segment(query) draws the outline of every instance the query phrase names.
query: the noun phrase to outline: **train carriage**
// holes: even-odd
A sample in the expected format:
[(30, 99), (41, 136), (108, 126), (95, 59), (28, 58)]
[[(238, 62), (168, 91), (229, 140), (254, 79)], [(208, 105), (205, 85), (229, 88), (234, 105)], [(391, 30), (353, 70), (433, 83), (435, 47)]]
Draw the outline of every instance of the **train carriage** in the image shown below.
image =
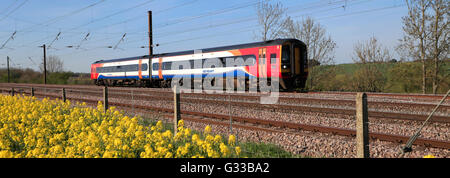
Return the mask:
[(209, 77), (220, 78), (235, 78), (236, 85), (249, 85), (251, 80), (271, 79), (277, 76), (280, 80), (280, 88), (288, 90), (295, 88), (304, 88), (308, 73), (307, 49), (304, 43), (295, 39), (279, 39), (269, 41), (204, 49), (152, 55), (151, 61), (147, 56), (108, 60), (97, 61), (91, 65), (91, 78), (98, 85), (129, 85), (140, 86), (169, 87), (173, 77), (182, 77), (191, 78), (194, 86), (197, 81), (203, 82), (204, 79)]

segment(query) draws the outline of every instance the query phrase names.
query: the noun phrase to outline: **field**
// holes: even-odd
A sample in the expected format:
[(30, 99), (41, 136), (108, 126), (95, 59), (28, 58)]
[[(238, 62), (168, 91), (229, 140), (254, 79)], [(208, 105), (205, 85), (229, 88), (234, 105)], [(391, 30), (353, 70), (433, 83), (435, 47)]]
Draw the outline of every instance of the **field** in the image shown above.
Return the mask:
[[(169, 129), (164, 130), (165, 127), (161, 121), (150, 123), (145, 119), (136, 117), (130, 118), (114, 108), (104, 111), (100, 101), (97, 108), (86, 107), (85, 103), (79, 104), (74, 104), (69, 101), (53, 100), (46, 99), (40, 100), (34, 97), (20, 96), (10, 96), (0, 95), (0, 157), (7, 158), (102, 158), (197, 158), (260, 157), (265, 154), (264, 149), (273, 153), (282, 151), (274, 145), (260, 145), (252, 143), (236, 143), (236, 138), (233, 134), (227, 137), (211, 134), (211, 126), (206, 126), (203, 133), (197, 133), (188, 128), (184, 128), (184, 121), (180, 120), (178, 124), (178, 131), (176, 135)], [(255, 151), (256, 154), (241, 153), (241, 144), (246, 149)], [(284, 152), (284, 157), (290, 157), (290, 153)]]
[[(362, 74), (360, 69), (362, 67), (357, 64), (322, 65), (314, 67), (313, 71), (308, 78), (307, 85), (308, 89), (312, 91), (337, 91), (360, 92), (364, 91), (369, 92), (400, 93), (421, 93), (421, 84), (422, 80), (421, 63), (415, 62), (399, 62), (395, 63), (382, 63), (366, 64), (372, 71), (368, 74)], [(444, 61), (440, 69), (440, 73), (439, 77), (441, 81), (438, 89), (438, 93), (446, 93), (448, 88), (450, 87), (450, 72), (450, 61)], [(357, 82), (363, 79), (370, 79), (371, 83), (376, 84), (376, 88), (366, 88)], [(432, 93), (431, 88), (431, 71), (429, 71), (427, 80), (427, 93)], [(311, 88), (311, 80), (313, 80), (313, 84)], [(432, 66), (428, 66), (430, 69)]]

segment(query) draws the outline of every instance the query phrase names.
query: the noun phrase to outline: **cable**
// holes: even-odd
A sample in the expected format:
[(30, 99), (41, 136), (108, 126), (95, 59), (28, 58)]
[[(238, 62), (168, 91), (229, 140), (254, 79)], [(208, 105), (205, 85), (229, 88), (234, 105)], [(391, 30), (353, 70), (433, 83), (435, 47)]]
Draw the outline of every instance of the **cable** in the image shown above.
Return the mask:
[(26, 0), (23, 2), (18, 6), (7, 14), (2, 18), (1, 17), (0, 22), (6, 18), (7, 18), (13, 13), (19, 9), (29, 1), (30, 0)]
[[(128, 19), (118, 22), (104, 26), (96, 28), (92, 31), (98, 31), (98, 30), (114, 26), (122, 24), (131, 22), (132, 21), (140, 19), (143, 15), (139, 15)], [(155, 10), (154, 15), (167, 11), (184, 6), (191, 4), (199, 0), (194, 0), (192, 1), (191, 1), (177, 5), (170, 7), (167, 8), (162, 10), (156, 11)], [(120, 34), (123, 34), (123, 32), (120, 32)], [(75, 36), (73, 35), (71, 36), (67, 36), (70, 37)]]
[(159, 29), (164, 28), (168, 26), (174, 25), (180, 23), (189, 21), (194, 20), (200, 18), (216, 15), (224, 13), (233, 11), (247, 7), (254, 5), (255, 5), (260, 2), (256, 2), (248, 3), (249, 2), (234, 6), (224, 9), (217, 10), (215, 11), (211, 11), (200, 15), (188, 17), (184, 17), (167, 22), (162, 24), (158, 24), (157, 26), (161, 26), (161, 27), (155, 29)]
[(337, 17), (349, 16), (351, 15), (367, 13), (372, 12), (379, 11), (383, 10), (396, 8), (401, 7), (406, 5), (404, 4), (399, 4), (401, 5), (396, 5), (387, 7), (372, 9), (360, 11), (352, 13), (338, 15), (325, 17), (318, 18), (318, 20), (325, 19), (329, 19)]
[[(126, 12), (131, 10), (142, 6), (149, 3), (153, 2), (155, 0), (149, 0), (131, 7), (125, 9), (108, 15), (104, 16), (103, 17), (92, 20), (90, 22), (82, 24), (64, 31), (62, 32), (72, 31), (74, 30), (90, 24), (95, 23), (99, 21), (101, 21), (109, 18)], [(36, 42), (42, 41), (50, 37), (47, 37), (41, 40), (35, 41)], [(33, 41), (32, 43), (34, 43)]]
[(15, 5), (18, 1), (16, 0), (14, 0), (13, 3), (12, 3), (4, 9), (0, 11), (1, 14), (6, 13), (8, 9), (9, 9)]
[(136, 5), (125, 9), (114, 13), (100, 18), (95, 19), (87, 23), (83, 24), (80, 25), (72, 28), (66, 31), (70, 31), (93, 23), (104, 20), (113, 16), (115, 16), (126, 12), (131, 10), (142, 6), (149, 3), (153, 2), (155, 0), (148, 0), (143, 3), (139, 4)]
[[(46, 21), (36, 24), (32, 23), (35, 25), (28, 27), (30, 28), (25, 28), (21, 30), (18, 30), (19, 33), (34, 32), (36, 31), (35, 27), (42, 26), (47, 25), (47, 26), (58, 21), (63, 20), (63, 19), (82, 12), (88, 9), (98, 5), (106, 1), (107, 0), (101, 0), (101, 1), (94, 3), (84, 7), (68, 13), (61, 16), (56, 17)], [(69, 32), (64, 32), (67, 33), (71, 33)], [(31, 30), (29, 31), (26, 30)]]
[(3, 44), (0, 48), (1, 49), (3, 49), (10, 40), (13, 40), (15, 35), (16, 35), (16, 31), (9, 37), (11, 38), (7, 38), (9, 39), (5, 42)]
[(55, 41), (59, 39), (59, 37), (61, 34), (61, 32), (59, 32), (55, 38), (47, 47), (47, 49), (50, 49), (52, 45)]

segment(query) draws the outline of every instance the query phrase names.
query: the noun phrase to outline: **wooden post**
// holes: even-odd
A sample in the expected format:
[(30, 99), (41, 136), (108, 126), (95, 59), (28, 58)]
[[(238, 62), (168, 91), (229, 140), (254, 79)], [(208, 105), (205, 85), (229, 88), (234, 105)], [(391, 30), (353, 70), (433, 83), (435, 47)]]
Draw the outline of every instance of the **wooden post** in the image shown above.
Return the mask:
[(34, 93), (34, 88), (32, 86), (31, 89), (31, 95), (32, 97), (36, 95)]
[(103, 90), (103, 94), (104, 100), (103, 98), (104, 102), (104, 113), (105, 111), (105, 114), (108, 109), (108, 91), (107, 86), (104, 86)]
[(367, 99), (367, 95), (364, 93), (357, 93), (356, 102), (356, 130), (357, 152), (357, 158), (369, 158), (370, 154), (369, 149), (369, 138), (368, 131), (369, 133), (368, 124), (368, 114)]
[(173, 120), (174, 124), (174, 135), (176, 135), (177, 134), (178, 126), (177, 124), (181, 117), (180, 108), (180, 93), (178, 87), (177, 89), (177, 85), (174, 85), (173, 89), (174, 95), (174, 116)]
[(63, 102), (66, 102), (66, 93), (65, 88), (62, 88), (62, 98)]
[(11, 96), (14, 96), (16, 94), (14, 92), (14, 88), (11, 88)]

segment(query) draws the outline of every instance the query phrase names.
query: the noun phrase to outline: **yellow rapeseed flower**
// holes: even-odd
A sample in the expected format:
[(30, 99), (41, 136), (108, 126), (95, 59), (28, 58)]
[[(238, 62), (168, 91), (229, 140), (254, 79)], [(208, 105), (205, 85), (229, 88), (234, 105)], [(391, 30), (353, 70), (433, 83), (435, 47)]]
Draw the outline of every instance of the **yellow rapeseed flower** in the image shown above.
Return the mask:
[(435, 156), (430, 154), (423, 157), (424, 158), (435, 158)]
[[(162, 120), (147, 128), (139, 123), (139, 117), (129, 117), (111, 107), (105, 114), (102, 102), (98, 102), (97, 108), (90, 108), (84, 103), (73, 103), (47, 99), (40, 100), (34, 97), (20, 96), (10, 96), (0, 95), (0, 148), (0, 157), (15, 158), (25, 157), (30, 158), (57, 158), (61, 157), (70, 158), (111, 158), (128, 157), (157, 158), (190, 157), (201, 158), (208, 157), (213, 158), (233, 156), (228, 145), (224, 143), (221, 135), (211, 136), (211, 126), (205, 126), (205, 137), (192, 133), (190, 128), (185, 128), (184, 121), (180, 119), (179, 126), (179, 132), (174, 136), (170, 130), (163, 130)], [(227, 143), (234, 145), (236, 136), (230, 135)], [(240, 155), (236, 147), (236, 155)], [(19, 149), (16, 145), (22, 145)]]
[(207, 125), (204, 130), (205, 135), (206, 134), (210, 134), (211, 132), (211, 127), (208, 125)]
[(235, 145), (236, 141), (236, 137), (233, 135), (229, 135), (228, 144), (232, 145), (233, 147)]

